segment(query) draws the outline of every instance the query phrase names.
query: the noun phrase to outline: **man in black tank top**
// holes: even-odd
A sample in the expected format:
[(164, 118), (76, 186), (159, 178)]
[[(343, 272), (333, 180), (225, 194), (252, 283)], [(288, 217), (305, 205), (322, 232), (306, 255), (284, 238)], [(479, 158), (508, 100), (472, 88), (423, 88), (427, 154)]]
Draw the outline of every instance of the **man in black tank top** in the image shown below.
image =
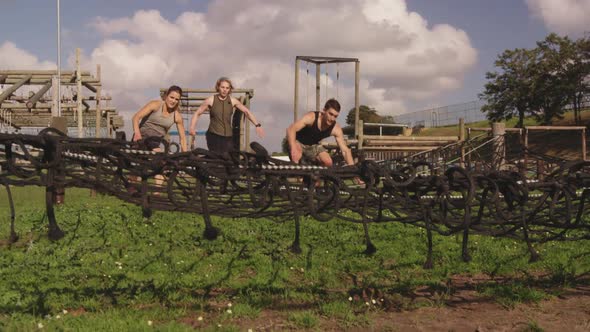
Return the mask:
[(327, 166), (332, 166), (332, 159), (328, 152), (320, 143), (321, 140), (330, 136), (334, 137), (348, 165), (353, 165), (354, 163), (351, 152), (345, 142), (342, 129), (336, 121), (340, 111), (340, 105), (338, 101), (334, 99), (330, 99), (325, 104), (324, 109), (320, 112), (309, 112), (287, 128), (287, 136), (290, 152), (290, 157), (293, 162), (299, 163), (302, 157), (309, 160), (319, 162), (320, 165)]

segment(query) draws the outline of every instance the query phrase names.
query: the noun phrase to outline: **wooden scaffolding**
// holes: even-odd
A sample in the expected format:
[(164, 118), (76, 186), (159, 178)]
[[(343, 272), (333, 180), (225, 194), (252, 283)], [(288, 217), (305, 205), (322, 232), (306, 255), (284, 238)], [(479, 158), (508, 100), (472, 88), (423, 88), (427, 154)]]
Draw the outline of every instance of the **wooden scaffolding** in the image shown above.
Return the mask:
[[(59, 123), (69, 128), (78, 128), (78, 137), (89, 136), (92, 128), (94, 128), (94, 136), (99, 137), (103, 136), (112, 137), (113, 132), (123, 127), (124, 123), (122, 116), (118, 115), (115, 108), (109, 105), (110, 97), (101, 95), (102, 84), (100, 74), (100, 65), (97, 65), (96, 77), (89, 72), (80, 70), (79, 49), (76, 49), (76, 71), (61, 71), (59, 78), (56, 70), (0, 70), (0, 130), (18, 132), (27, 128), (43, 128)], [(60, 96), (58, 96), (58, 83), (62, 87)], [(58, 111), (58, 101), (60, 105), (61, 115)], [(105, 132), (101, 134), (101, 128), (105, 128)]]

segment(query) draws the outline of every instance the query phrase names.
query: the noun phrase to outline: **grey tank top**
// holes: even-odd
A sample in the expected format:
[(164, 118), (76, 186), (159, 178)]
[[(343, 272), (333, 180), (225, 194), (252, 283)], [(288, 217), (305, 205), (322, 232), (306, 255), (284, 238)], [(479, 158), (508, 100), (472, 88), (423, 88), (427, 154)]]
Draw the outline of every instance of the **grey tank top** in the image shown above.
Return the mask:
[(174, 112), (165, 117), (163, 114), (164, 101), (162, 103), (158, 110), (151, 112), (149, 116), (142, 123), (140, 127), (142, 132), (154, 132), (163, 137), (167, 134), (168, 131), (174, 123), (175, 116)]
[(214, 99), (209, 111), (210, 115), (210, 122), (209, 126), (208, 131), (220, 136), (228, 137), (232, 137), (232, 121), (233, 107), (231, 101), (231, 96), (227, 96), (225, 100), (219, 99), (219, 94), (214, 95)]

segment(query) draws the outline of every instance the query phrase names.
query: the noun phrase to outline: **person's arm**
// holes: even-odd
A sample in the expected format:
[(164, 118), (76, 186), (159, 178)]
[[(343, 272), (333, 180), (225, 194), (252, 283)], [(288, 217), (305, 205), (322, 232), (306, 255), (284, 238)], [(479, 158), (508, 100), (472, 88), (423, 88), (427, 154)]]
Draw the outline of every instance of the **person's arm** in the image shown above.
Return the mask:
[(179, 134), (181, 151), (183, 152), (187, 151), (187, 145), (185, 132), (183, 120), (181, 115), (180, 112), (175, 112), (175, 120), (177, 128), (177, 130)]
[(315, 116), (313, 112), (310, 112), (289, 126), (286, 131), (287, 135), (287, 139), (289, 146), (291, 158), (292, 162), (298, 163), (301, 158), (302, 152), (301, 146), (297, 143), (296, 138), (296, 133), (305, 127), (313, 125), (314, 119), (315, 121)]
[(231, 99), (232, 105), (242, 112), (244, 113), (244, 114), (250, 121), (255, 127), (257, 134), (260, 138), (264, 138), (264, 132), (263, 128), (258, 124), (260, 124), (256, 119), (252, 112), (236, 98), (231, 97)]
[(189, 133), (192, 137), (196, 135), (196, 126), (199, 118), (203, 113), (209, 109), (213, 102), (213, 96), (211, 96), (206, 99), (203, 102), (195, 112), (192, 117), (191, 120), (189, 128)]
[(348, 166), (349, 165), (354, 165), (354, 162), (351, 151), (345, 142), (343, 132), (341, 127), (338, 124), (333, 128), (332, 132), (332, 136), (334, 136), (336, 140), (338, 146), (341, 151), (344, 158)]
[(136, 112), (132, 118), (133, 130), (134, 130), (133, 141), (137, 141), (142, 139), (140, 131), (139, 123), (144, 117), (149, 115), (151, 112), (159, 107), (162, 102), (155, 100), (149, 102), (144, 106), (137, 112)]

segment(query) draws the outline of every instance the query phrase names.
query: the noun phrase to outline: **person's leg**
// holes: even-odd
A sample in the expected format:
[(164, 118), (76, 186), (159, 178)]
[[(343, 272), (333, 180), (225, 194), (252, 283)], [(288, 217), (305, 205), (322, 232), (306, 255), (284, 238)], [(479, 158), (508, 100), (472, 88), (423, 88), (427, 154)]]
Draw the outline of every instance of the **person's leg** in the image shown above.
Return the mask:
[(328, 167), (331, 167), (333, 164), (332, 158), (331, 157), (327, 151), (323, 151), (319, 153), (316, 158), (320, 164), (320, 165)]
[(217, 147), (216, 144), (215, 135), (207, 131), (206, 134), (206, 139), (207, 149), (210, 151), (215, 151)]
[(291, 153), (289, 153), (289, 157), (291, 161), (297, 164), (299, 164), (302, 158), (304, 157), (305, 153), (306, 145), (304, 145), (298, 142), (294, 143), (297, 144), (298, 144), (302, 152), (302, 153), (299, 157), (295, 158), (292, 157)]
[(231, 152), (236, 150), (235, 146), (234, 145), (233, 137), (229, 136), (231, 137), (223, 137), (223, 142), (224, 147), (222, 152)]

